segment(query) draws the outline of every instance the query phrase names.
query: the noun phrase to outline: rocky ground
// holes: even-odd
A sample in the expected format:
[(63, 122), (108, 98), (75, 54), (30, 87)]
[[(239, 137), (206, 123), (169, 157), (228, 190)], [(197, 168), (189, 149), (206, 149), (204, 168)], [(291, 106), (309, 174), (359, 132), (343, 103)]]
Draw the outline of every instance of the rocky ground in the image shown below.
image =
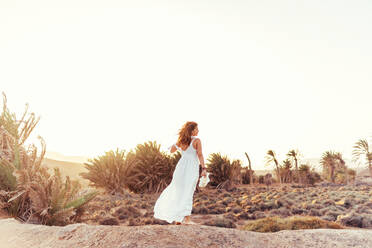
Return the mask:
[[(194, 198), (192, 221), (199, 223), (197, 224), (229, 227), (243, 229), (245, 225), (251, 221), (267, 217), (276, 216), (283, 218), (290, 216), (314, 216), (328, 221), (332, 221), (348, 227), (372, 228), (372, 187), (364, 185), (356, 186), (342, 186), (322, 185), (304, 188), (297, 185), (274, 186), (269, 188), (259, 185), (254, 187), (242, 186), (231, 190), (205, 189), (195, 193)], [(88, 224), (97, 225), (118, 225), (135, 226), (139, 225), (168, 224), (153, 218), (153, 207), (159, 194), (130, 194), (114, 195), (100, 195), (88, 205), (81, 221)]]
[[(102, 194), (87, 205), (84, 213), (80, 219), (81, 223), (69, 225), (64, 227), (23, 224), (7, 216), (5, 212), (0, 212), (0, 248), (27, 247), (39, 248), (82, 247), (116, 247), (120, 248), (141, 247), (244, 247), (352, 247), (372, 247), (372, 225), (372, 187), (364, 185), (354, 186), (321, 185), (305, 188), (295, 185), (276, 186), (268, 188), (259, 185), (254, 187), (244, 186), (229, 190), (205, 189), (195, 193), (192, 219), (198, 225), (170, 225), (164, 222), (153, 218), (153, 206), (159, 194), (133, 194), (129, 193), (113, 195)], [(299, 216), (312, 216), (341, 224), (348, 229), (332, 229), (288, 230), (272, 233), (258, 233), (244, 230), (247, 224), (266, 217), (276, 216), (283, 218), (294, 215)]]
[(63, 227), (35, 225), (31, 224), (23, 224), (13, 219), (8, 218), (0, 220), (0, 248), (52, 248), (79, 247), (114, 248), (135, 248), (142, 247), (153, 248), (158, 247), (167, 248), (206, 247), (210, 248), (223, 247), (233, 248), (236, 247), (274, 248), (289, 247), (315, 247), (320, 248), (327, 247), (331, 248), (340, 247), (348, 247), (361, 248), (372, 247), (372, 230), (360, 229), (344, 229), (340, 230), (328, 229), (323, 229), (288, 231), (282, 231), (274, 233), (261, 233), (199, 225), (185, 225), (181, 226), (171, 225), (122, 226), (110, 226), (79, 224), (74, 224)]

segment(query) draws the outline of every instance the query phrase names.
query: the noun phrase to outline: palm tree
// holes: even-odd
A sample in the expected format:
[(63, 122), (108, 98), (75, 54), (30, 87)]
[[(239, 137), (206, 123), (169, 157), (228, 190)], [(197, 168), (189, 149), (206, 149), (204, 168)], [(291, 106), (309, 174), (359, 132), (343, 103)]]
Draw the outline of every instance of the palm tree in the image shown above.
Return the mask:
[(280, 166), (280, 171), (281, 175), (280, 175), (282, 178), (282, 182), (287, 183), (293, 182), (292, 181), (293, 177), (292, 176), (292, 170), (291, 172), (292, 165), (291, 161), (289, 159), (285, 159), (287, 160), (284, 160), (281, 167)]
[(366, 162), (367, 167), (368, 166), (371, 177), (372, 177), (372, 149), (366, 139), (361, 139), (357, 141), (353, 147), (354, 149), (352, 153), (353, 155), (353, 161), (357, 162), (357, 161), (361, 162), (364, 158)]
[(299, 151), (297, 150), (290, 150), (287, 154), (287, 156), (291, 157), (294, 162), (295, 166), (296, 173), (297, 179), (299, 182), (300, 180), (298, 165), (298, 161)]
[(323, 168), (323, 172), (334, 184), (335, 180), (335, 171), (336, 167), (335, 154), (333, 151), (327, 151), (324, 153), (323, 154), (320, 162)]
[(247, 153), (245, 151), (245, 154), (248, 160), (249, 174), (250, 180), (250, 184), (253, 184), (253, 171), (251, 165), (251, 161)]
[(336, 169), (340, 171), (342, 172), (340, 173), (345, 173), (346, 181), (347, 184), (349, 181), (348, 172), (346, 164), (342, 157), (342, 154), (338, 152), (334, 154), (334, 158), (336, 163)]
[(276, 156), (275, 152), (271, 150), (270, 149), (267, 153), (266, 158), (265, 156), (266, 160), (266, 164), (269, 165), (273, 162), (274, 162), (276, 170), (276, 173), (278, 178), (278, 182), (282, 183), (282, 181), (280, 175), (279, 166)]

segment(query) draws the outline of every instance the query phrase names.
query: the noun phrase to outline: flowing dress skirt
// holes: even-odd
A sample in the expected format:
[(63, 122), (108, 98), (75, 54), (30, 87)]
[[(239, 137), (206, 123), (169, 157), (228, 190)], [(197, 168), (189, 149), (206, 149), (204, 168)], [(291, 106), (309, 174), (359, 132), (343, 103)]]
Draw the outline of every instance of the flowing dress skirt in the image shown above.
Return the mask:
[(193, 200), (193, 196), (197, 183), (199, 175), (199, 161), (196, 155), (192, 153), (184, 153), (178, 162), (174, 171), (171, 183), (168, 185), (160, 195), (154, 206), (154, 218), (165, 220), (169, 223), (176, 221), (181, 222), (185, 216), (191, 215)]

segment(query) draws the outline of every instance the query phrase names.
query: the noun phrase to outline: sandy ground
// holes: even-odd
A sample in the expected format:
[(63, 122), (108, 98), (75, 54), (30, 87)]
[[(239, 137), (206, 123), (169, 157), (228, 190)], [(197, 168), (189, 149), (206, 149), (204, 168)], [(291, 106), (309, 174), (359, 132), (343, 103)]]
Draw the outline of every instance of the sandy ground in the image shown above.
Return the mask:
[(270, 248), (293, 247), (315, 247), (319, 248), (328, 247), (358, 247), (362, 248), (372, 247), (372, 230), (354, 229), (346, 229), (340, 230), (324, 229), (288, 231), (283, 231), (275, 233), (258, 233), (239, 230), (198, 225), (169, 225), (127, 226), (105, 226), (81, 224), (75, 224), (62, 227), (25, 224), (20, 223), (12, 218), (0, 219), (0, 248), (12, 248), (19, 247), (26, 248), (31, 247), (35, 248), (90, 247), (109, 248), (107, 247), (130, 248), (146, 247), (151, 248), (160, 247), (164, 248), (193, 247), (206, 247), (210, 248), (219, 247), (227, 247), (231, 248), (236, 247), (266, 247)]

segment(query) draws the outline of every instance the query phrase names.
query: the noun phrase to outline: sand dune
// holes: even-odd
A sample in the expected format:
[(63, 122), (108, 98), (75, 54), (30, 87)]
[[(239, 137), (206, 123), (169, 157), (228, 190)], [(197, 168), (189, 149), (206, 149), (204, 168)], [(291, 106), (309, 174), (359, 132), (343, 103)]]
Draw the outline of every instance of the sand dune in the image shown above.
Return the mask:
[(83, 163), (77, 163), (66, 161), (60, 161), (48, 158), (44, 159), (43, 164), (44, 165), (50, 169), (51, 172), (54, 168), (59, 168), (63, 176), (68, 176), (72, 179), (75, 180), (79, 180), (82, 184), (83, 186), (87, 186), (89, 183), (89, 181), (84, 179), (79, 176), (79, 173), (87, 171)]

